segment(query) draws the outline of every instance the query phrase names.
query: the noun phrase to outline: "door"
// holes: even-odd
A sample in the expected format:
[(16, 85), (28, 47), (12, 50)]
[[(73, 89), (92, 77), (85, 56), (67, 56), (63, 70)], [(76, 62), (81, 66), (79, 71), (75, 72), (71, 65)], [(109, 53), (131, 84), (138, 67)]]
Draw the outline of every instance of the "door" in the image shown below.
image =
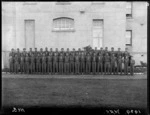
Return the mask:
[(31, 48), (33, 48), (31, 49), (35, 48), (35, 20), (25, 20), (25, 46), (28, 51), (30, 47)]
[(92, 29), (93, 33), (93, 48), (95, 48), (95, 47), (99, 48), (103, 46), (103, 20), (101, 19), (93, 19), (93, 31)]

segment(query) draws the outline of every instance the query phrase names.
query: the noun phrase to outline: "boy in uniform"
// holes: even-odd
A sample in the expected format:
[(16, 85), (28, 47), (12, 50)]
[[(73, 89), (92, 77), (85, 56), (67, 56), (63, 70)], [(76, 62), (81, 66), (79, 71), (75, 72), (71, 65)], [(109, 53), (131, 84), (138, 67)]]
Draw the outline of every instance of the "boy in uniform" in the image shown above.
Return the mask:
[(20, 70), (20, 60), (21, 54), (19, 48), (17, 48), (17, 50), (16, 54), (18, 58), (18, 70)]
[(24, 73), (25, 73), (25, 56), (24, 58), (23, 54), (21, 54), (20, 61), (20, 66), (21, 74)]
[(10, 71), (8, 72), (13, 73), (14, 71), (14, 58), (11, 54), (9, 57), (9, 63)]
[(47, 57), (47, 70), (48, 74), (51, 73), (52, 75), (52, 65), (53, 59), (52, 61), (53, 57), (51, 53), (49, 53)]
[(128, 74), (128, 66), (129, 60), (128, 56), (125, 56), (124, 63), (124, 71), (127, 76)]
[(123, 61), (121, 55), (119, 55), (119, 57), (117, 59), (117, 74), (119, 74), (119, 71), (122, 76), (122, 63)]
[(71, 54), (69, 57), (70, 59), (69, 58), (70, 62), (70, 73), (74, 74), (75, 72), (75, 61), (74, 57), (75, 59), (74, 54), (72, 51)]
[(25, 70), (28, 75), (29, 73), (29, 58), (28, 53), (26, 53), (25, 62)]
[(58, 73), (58, 55), (55, 51), (53, 58), (53, 73), (55, 73), (53, 74)]
[(116, 53), (115, 54), (114, 47), (112, 47), (110, 53), (109, 52), (111, 58), (114, 53), (114, 57)]
[[(105, 74), (108, 73), (106, 74), (110, 73), (110, 57), (107, 52), (104, 59), (105, 63), (105, 67), (104, 65), (105, 69)], [(107, 71), (106, 72), (106, 70), (107, 70)]]
[(95, 76), (96, 72), (96, 62), (97, 56), (96, 58), (96, 54), (95, 51), (92, 57), (92, 72)]
[(39, 53), (42, 58), (43, 54), (44, 53), (42, 48), (40, 48), (40, 52)]
[(91, 57), (89, 53), (88, 53), (86, 57), (86, 73), (89, 74), (90, 74), (91, 70)]
[(63, 74), (63, 70), (64, 62), (64, 56), (63, 52), (61, 52), (59, 58), (59, 73), (62, 74)]
[(19, 60), (17, 56), (17, 54), (15, 54), (14, 61), (14, 68), (16, 75), (18, 72), (18, 70)]
[(37, 66), (36, 65), (36, 57), (37, 57), (39, 52), (38, 52), (36, 47), (34, 52), (33, 52), (35, 60), (35, 72), (39, 71), (38, 70)]
[(64, 65), (65, 63), (64, 68), (64, 72), (65, 74), (69, 74), (69, 53), (66, 53), (66, 55), (64, 61)]
[(30, 67), (31, 73), (32, 75), (35, 71), (35, 58), (33, 53), (32, 53), (30, 58), (29, 56), (30, 60)]
[(79, 66), (80, 62), (79, 64), (80, 58), (79, 60), (79, 55), (80, 54), (76, 53), (75, 58), (75, 73), (78, 74), (79, 74)]
[(36, 59), (35, 57), (36, 69), (37, 67), (36, 72), (36, 73), (40, 73), (41, 71), (41, 57), (39, 53), (38, 52)]
[[(99, 53), (98, 57), (97, 58), (97, 71), (99, 75), (101, 71), (101, 74), (103, 74), (103, 54)], [(100, 68), (100, 69), (99, 70), (99, 68)]]
[(83, 74), (85, 73), (85, 56), (84, 52), (82, 52), (81, 57), (81, 72), (80, 70), (81, 74)]
[(29, 55), (29, 57), (31, 57), (33, 53), (32, 48), (30, 48)]
[(42, 60), (42, 73), (45, 74), (46, 74), (46, 58), (45, 53), (43, 53)]
[(26, 56), (26, 52), (27, 54), (26, 49), (27, 48), (23, 48), (23, 52), (22, 53), (25, 58)]
[(114, 53), (111, 52), (111, 62), (110, 67), (111, 65), (110, 72), (112, 74), (116, 74), (115, 68), (116, 69), (115, 65), (117, 61)]
[(10, 59), (9, 57), (10, 66), (10, 72), (13, 73), (14, 71), (14, 61), (15, 53), (13, 48), (12, 48), (10, 53), (9, 54)]
[(118, 52), (117, 50), (116, 54), (117, 59), (120, 55), (122, 58), (122, 54), (121, 50), (120, 52), (121, 48), (118, 48)]

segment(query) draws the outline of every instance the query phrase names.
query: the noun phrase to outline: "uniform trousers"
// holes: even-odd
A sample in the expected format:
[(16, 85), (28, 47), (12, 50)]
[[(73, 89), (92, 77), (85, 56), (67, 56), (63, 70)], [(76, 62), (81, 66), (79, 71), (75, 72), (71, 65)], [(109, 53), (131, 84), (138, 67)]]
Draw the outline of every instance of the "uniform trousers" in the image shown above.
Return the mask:
[(63, 74), (63, 71), (64, 65), (63, 61), (60, 61), (59, 64), (59, 73), (62, 74)]
[(47, 65), (47, 71), (48, 73), (52, 73), (52, 62), (48, 62)]
[(91, 62), (86, 62), (86, 73), (90, 73), (91, 71)]
[(64, 72), (65, 74), (69, 74), (69, 62), (65, 62), (64, 65)]
[(97, 72), (100, 73), (100, 71), (102, 75), (103, 73), (103, 63), (102, 62), (98, 62), (97, 65)]
[(75, 68), (74, 65), (75, 67), (75, 62), (74, 61), (70, 61), (70, 73), (74, 73), (75, 72)]
[(105, 74), (108, 73), (106, 74), (110, 73), (110, 62), (105, 62)]

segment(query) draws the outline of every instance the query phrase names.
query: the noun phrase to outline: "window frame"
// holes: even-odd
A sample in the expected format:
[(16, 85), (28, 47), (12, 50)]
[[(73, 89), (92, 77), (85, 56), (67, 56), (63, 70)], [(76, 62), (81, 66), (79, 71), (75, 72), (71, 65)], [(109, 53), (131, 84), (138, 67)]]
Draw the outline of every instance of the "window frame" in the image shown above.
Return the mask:
[[(126, 2), (131, 4), (131, 9), (130, 7), (131, 13), (131, 14), (126, 13), (126, 18), (128, 19), (133, 18), (133, 2)], [(126, 10), (129, 10), (129, 7), (128, 9), (126, 5)]]
[[(132, 46), (132, 30), (126, 30), (126, 32), (130, 32), (131, 33), (130, 44), (127, 44), (126, 42), (126, 46)], [(126, 39), (127, 39), (127, 38), (126, 37)]]
[(66, 32), (64, 31), (69, 32), (75, 31), (74, 28), (74, 19), (73, 18), (65, 17), (60, 17), (58, 18), (54, 18), (53, 21), (53, 30), (51, 31), (57, 31), (64, 32), (62, 31)]

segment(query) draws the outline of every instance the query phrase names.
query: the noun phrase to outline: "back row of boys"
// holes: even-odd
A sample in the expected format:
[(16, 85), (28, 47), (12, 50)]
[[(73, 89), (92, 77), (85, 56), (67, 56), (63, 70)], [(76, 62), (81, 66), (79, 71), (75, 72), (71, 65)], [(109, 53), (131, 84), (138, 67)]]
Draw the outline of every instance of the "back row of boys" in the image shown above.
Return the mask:
[[(58, 73), (62, 74), (64, 73), (66, 74), (73, 73), (77, 74), (82, 73), (80, 74), (87, 73), (91, 73), (91, 69), (93, 74), (99, 73), (104, 74), (102, 73), (113, 74), (118, 74), (120, 71), (122, 75), (122, 62), (124, 65), (124, 73), (128, 75), (128, 66), (130, 62), (131, 70), (131, 74), (133, 75), (135, 62), (130, 55), (126, 48), (124, 52), (120, 51), (120, 48), (118, 48), (118, 51), (114, 51), (114, 49), (112, 46), (111, 51), (108, 51), (108, 47), (105, 47), (105, 49), (102, 48), (99, 50), (96, 49), (88, 52), (84, 50), (85, 51), (81, 51), (80, 47), (76, 52), (74, 48), (73, 51), (69, 51), (68, 47), (66, 52), (62, 47), (60, 52), (57, 47), (55, 52), (51, 47), (49, 52), (47, 47), (44, 52), (42, 48), (38, 52), (36, 47), (34, 52), (31, 47), (29, 52), (26, 51), (25, 47), (21, 53), (19, 50), (19, 48), (17, 48), (17, 52), (15, 52), (13, 48), (9, 54), (10, 58), (9, 60), (10, 64), (10, 72), (13, 72), (18, 73), (18, 68), (20, 65), (20, 71), (25, 73), (29, 73), (29, 71), (32, 73), (39, 73), (37, 72), (44, 73)], [(115, 68), (117, 65), (117, 71), (116, 68)]]

